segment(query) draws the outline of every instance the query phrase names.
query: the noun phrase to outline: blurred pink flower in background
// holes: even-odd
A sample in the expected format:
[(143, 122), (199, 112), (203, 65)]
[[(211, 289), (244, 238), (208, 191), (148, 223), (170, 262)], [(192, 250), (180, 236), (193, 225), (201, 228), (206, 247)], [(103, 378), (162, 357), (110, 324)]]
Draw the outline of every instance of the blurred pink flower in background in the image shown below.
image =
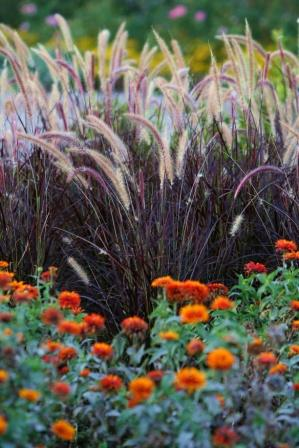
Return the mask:
[(195, 13), (194, 17), (196, 21), (201, 22), (205, 21), (205, 20), (207, 16), (206, 12), (201, 10), (200, 10)]
[(181, 4), (178, 5), (169, 11), (168, 16), (169, 18), (173, 20), (184, 16), (187, 14), (187, 10), (186, 6), (185, 6)]
[(28, 3), (21, 6), (20, 10), (22, 14), (27, 15), (35, 15), (37, 11), (37, 7), (35, 3)]
[(45, 18), (45, 23), (50, 26), (52, 27), (56, 27), (58, 25), (57, 21), (55, 17), (55, 14), (51, 15), (50, 15)]

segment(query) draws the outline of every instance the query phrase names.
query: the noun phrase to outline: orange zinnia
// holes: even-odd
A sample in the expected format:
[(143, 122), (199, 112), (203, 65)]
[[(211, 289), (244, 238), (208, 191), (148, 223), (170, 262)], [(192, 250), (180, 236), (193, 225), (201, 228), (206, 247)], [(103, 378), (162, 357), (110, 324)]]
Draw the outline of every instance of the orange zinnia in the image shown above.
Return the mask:
[(76, 309), (80, 308), (81, 299), (79, 294), (75, 292), (67, 291), (63, 291), (59, 294), (58, 299), (58, 301), (61, 308), (64, 309), (76, 310)]
[(189, 356), (194, 356), (202, 353), (205, 347), (204, 343), (200, 340), (195, 338), (196, 339), (192, 339), (186, 346), (186, 350)]
[(280, 374), (284, 374), (287, 370), (288, 369), (287, 365), (286, 365), (282, 363), (279, 363), (275, 365), (269, 370), (269, 374), (271, 375)]
[(161, 287), (163, 288), (169, 285), (173, 280), (170, 276), (162, 276), (164, 277), (159, 277), (153, 280), (151, 284), (152, 287), (155, 288)]
[(174, 381), (175, 387), (179, 390), (184, 390), (188, 392), (188, 393), (192, 393), (201, 388), (206, 384), (206, 377), (204, 373), (197, 369), (193, 367), (185, 367), (178, 371), (175, 376), (175, 383)]
[(209, 294), (209, 290), (207, 286), (198, 281), (189, 280), (183, 281), (178, 281), (174, 280), (168, 283), (166, 287), (166, 294), (169, 301), (174, 302), (186, 301), (189, 300), (197, 303), (201, 303), (207, 298)]
[(214, 300), (211, 305), (211, 309), (214, 310), (227, 310), (232, 308), (234, 304), (228, 297), (224, 296), (217, 296)]
[(80, 376), (83, 377), (87, 377), (89, 376), (91, 372), (90, 369), (86, 368), (82, 369), (80, 372)]
[(4, 416), (0, 415), (0, 436), (6, 433), (8, 425), (6, 418)]
[(235, 362), (235, 359), (231, 352), (225, 348), (221, 347), (215, 349), (208, 354), (206, 362), (207, 362), (208, 367), (213, 369), (220, 370), (227, 370), (231, 369), (231, 368)]
[(246, 275), (250, 275), (254, 273), (267, 273), (267, 269), (265, 265), (261, 263), (251, 261), (244, 265), (244, 271)]
[(63, 320), (59, 323), (58, 327), (58, 331), (61, 333), (63, 333), (75, 335), (80, 335), (82, 332), (82, 326), (81, 324), (74, 321), (64, 320)]
[(292, 356), (299, 355), (299, 345), (294, 344), (296, 345), (291, 345), (289, 348), (289, 352), (290, 356)]
[(146, 377), (142, 377), (134, 379), (129, 383), (129, 390), (131, 395), (131, 399), (129, 403), (129, 406), (133, 406), (139, 403), (148, 399), (152, 393), (155, 387), (154, 383), (150, 378)]
[(6, 261), (1, 260), (0, 263), (0, 270), (2, 269), (6, 269), (9, 265), (10, 264)]
[(219, 294), (227, 294), (228, 292), (228, 287), (226, 286), (222, 283), (217, 283), (213, 282), (211, 283), (207, 283), (207, 287), (208, 287), (210, 293), (215, 293), (215, 292)]
[(68, 421), (61, 419), (52, 424), (51, 429), (51, 430), (59, 439), (67, 441), (70, 441), (74, 440), (76, 432), (75, 428), (71, 425)]
[(208, 309), (203, 305), (196, 304), (192, 305), (189, 305), (185, 306), (180, 309), (180, 319), (182, 323), (187, 324), (194, 324), (202, 322), (206, 322), (209, 320), (209, 316)]
[(299, 260), (299, 251), (295, 251), (297, 252), (290, 252), (286, 253), (283, 255), (283, 259), (286, 261), (290, 261)]
[(147, 374), (148, 377), (157, 384), (160, 383), (164, 375), (164, 372), (161, 370), (151, 370), (153, 371), (149, 371)]
[(60, 360), (65, 361), (71, 360), (77, 356), (77, 351), (72, 347), (62, 347), (60, 350), (58, 355)]
[(15, 289), (15, 290), (12, 296), (13, 299), (17, 302), (25, 302), (38, 299), (39, 294), (39, 290), (35, 287), (27, 284), (25, 284)]
[(162, 340), (171, 341), (175, 341), (179, 339), (179, 334), (177, 332), (173, 331), (164, 331), (166, 332), (161, 332), (160, 331), (159, 336)]
[(71, 388), (69, 384), (64, 382), (57, 381), (52, 385), (51, 389), (54, 394), (59, 396), (64, 397), (70, 394), (71, 390)]
[(299, 320), (293, 320), (292, 325), (292, 329), (295, 330), (299, 330)]
[(54, 352), (62, 348), (62, 344), (59, 342), (53, 341), (49, 340), (51, 341), (47, 341), (43, 344), (43, 348), (49, 352)]
[(263, 340), (260, 338), (254, 338), (252, 342), (248, 345), (248, 352), (255, 355), (262, 352), (264, 348), (263, 345)]
[(0, 271), (0, 289), (5, 290), (9, 289), (9, 284), (12, 280), (14, 276), (14, 273), (12, 273), (4, 271)]
[(213, 435), (212, 439), (214, 446), (223, 448), (230, 447), (234, 446), (239, 439), (239, 437), (235, 431), (229, 427), (225, 426), (224, 426), (217, 429), (216, 430)]
[(103, 329), (105, 325), (105, 321), (104, 317), (99, 314), (93, 313), (90, 314), (84, 317), (85, 331), (88, 333), (94, 333), (98, 331)]
[(48, 283), (48, 282), (52, 282), (56, 279), (57, 275), (58, 268), (53, 266), (50, 266), (47, 271), (42, 272), (41, 276), (41, 280)]
[(121, 326), (123, 330), (126, 334), (130, 336), (135, 334), (136, 335), (142, 335), (146, 332), (148, 328), (148, 324), (141, 318), (137, 316), (132, 316), (134, 317), (129, 317), (123, 320), (121, 324)]
[(0, 384), (6, 382), (8, 380), (9, 376), (8, 372), (6, 370), (0, 369)]
[(96, 356), (103, 359), (108, 359), (112, 357), (113, 355), (113, 349), (111, 345), (103, 342), (103, 343), (98, 342), (94, 344), (93, 344), (91, 348), (92, 348), (92, 353)]
[(277, 240), (275, 244), (275, 247), (277, 251), (288, 252), (292, 252), (297, 250), (297, 245), (294, 241), (282, 239), (278, 240)]
[(47, 325), (57, 325), (63, 318), (64, 317), (62, 313), (57, 309), (53, 307), (48, 307), (50, 308), (45, 309), (42, 314), (41, 317), (42, 322)]
[(259, 364), (267, 366), (275, 364), (277, 361), (277, 357), (271, 352), (261, 352), (257, 357), (256, 359)]
[(299, 311), (299, 300), (292, 300), (291, 302), (291, 306), (292, 310), (297, 311)]
[(109, 374), (105, 376), (100, 380), (100, 387), (103, 391), (108, 392), (113, 392), (117, 391), (122, 387), (123, 383), (120, 377), (116, 375)]
[(37, 391), (33, 389), (28, 389), (24, 388), (19, 390), (19, 397), (25, 400), (30, 402), (34, 402), (38, 400), (41, 396), (40, 392)]

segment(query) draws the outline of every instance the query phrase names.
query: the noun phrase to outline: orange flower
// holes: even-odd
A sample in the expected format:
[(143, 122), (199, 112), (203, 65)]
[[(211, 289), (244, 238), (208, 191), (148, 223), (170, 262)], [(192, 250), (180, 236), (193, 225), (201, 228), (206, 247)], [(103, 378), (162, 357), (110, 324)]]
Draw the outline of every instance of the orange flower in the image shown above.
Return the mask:
[(185, 282), (179, 281), (172, 280), (174, 281), (168, 283), (166, 287), (166, 294), (169, 301), (174, 302), (189, 300), (197, 303), (201, 303), (207, 298), (209, 294), (209, 290), (207, 286), (198, 281), (189, 280), (183, 281)]
[(295, 251), (297, 252), (290, 252), (286, 253), (283, 255), (283, 259), (286, 261), (290, 261), (299, 260), (299, 251)]
[(216, 394), (215, 397), (217, 400), (219, 404), (222, 408), (225, 406), (225, 399), (223, 395), (221, 394)]
[(208, 287), (210, 293), (215, 293), (215, 292), (219, 294), (224, 294), (224, 295), (228, 293), (228, 288), (222, 283), (217, 283), (213, 282), (215, 283), (207, 283), (207, 287)]
[(8, 372), (6, 370), (0, 369), (0, 384), (3, 383), (4, 383), (8, 380), (9, 376)]
[(42, 272), (41, 276), (41, 280), (48, 283), (51, 282), (52, 282), (56, 279), (57, 275), (58, 268), (54, 266), (50, 266), (47, 271)]
[(77, 355), (77, 351), (72, 347), (62, 347), (59, 352), (59, 359), (63, 361), (67, 361), (72, 359), (76, 357)]
[(263, 346), (263, 342), (261, 338), (254, 338), (252, 342), (248, 345), (248, 352), (251, 354), (258, 354), (262, 352), (264, 348)]
[(299, 320), (293, 320), (292, 325), (292, 329), (294, 330), (298, 330), (299, 328)]
[(257, 357), (256, 359), (259, 364), (262, 365), (266, 365), (266, 366), (275, 364), (277, 361), (277, 359), (273, 352), (261, 352)]
[(10, 264), (6, 261), (1, 260), (0, 263), (0, 270), (6, 269), (9, 265)]
[(80, 308), (81, 299), (79, 294), (75, 292), (67, 291), (63, 291), (59, 294), (58, 298), (59, 304), (62, 309), (66, 309), (75, 310), (79, 308)]
[(211, 309), (214, 310), (225, 310), (230, 309), (233, 307), (234, 303), (228, 297), (224, 296), (217, 296), (214, 300), (211, 306)]
[(65, 364), (63, 365), (59, 365), (57, 366), (57, 370), (60, 375), (64, 375), (68, 373), (69, 371), (69, 367)]
[(61, 440), (70, 441), (74, 440), (76, 432), (75, 428), (67, 421), (62, 419), (53, 423), (51, 427), (51, 431)]
[(116, 375), (113, 375), (109, 374), (105, 376), (100, 380), (100, 387), (103, 391), (108, 392), (115, 392), (119, 390), (122, 387), (123, 383), (120, 377)]
[(297, 249), (297, 245), (294, 241), (282, 239), (278, 240), (277, 240), (275, 244), (275, 247), (277, 251), (285, 252), (289, 252), (296, 251)]
[(271, 375), (280, 374), (284, 374), (288, 369), (286, 365), (282, 363), (279, 363), (275, 365), (269, 370), (269, 374)]
[(83, 377), (87, 377), (89, 376), (91, 372), (90, 369), (86, 368), (84, 370), (83, 368), (80, 372), (80, 376)]
[(63, 333), (75, 335), (80, 335), (82, 332), (82, 326), (81, 324), (74, 321), (64, 320), (63, 320), (59, 323), (58, 327), (58, 331), (61, 333)]
[(25, 284), (15, 289), (15, 290), (12, 296), (15, 301), (18, 302), (25, 302), (38, 299), (39, 293), (38, 288), (35, 287), (27, 284)]
[(99, 314), (93, 313), (84, 317), (85, 331), (88, 333), (94, 333), (98, 331), (103, 329), (105, 325), (105, 321), (104, 317)]
[(162, 340), (171, 341), (175, 341), (179, 339), (179, 334), (177, 332), (173, 331), (164, 331), (166, 332), (161, 332), (160, 331), (159, 336)]
[(246, 275), (250, 275), (254, 273), (267, 273), (267, 269), (265, 265), (264, 264), (251, 261), (244, 265), (244, 271)]
[(178, 302), (182, 301), (186, 299), (183, 288), (184, 282), (173, 280), (166, 285), (166, 293), (167, 299), (171, 302)]
[(131, 395), (131, 399), (129, 403), (129, 407), (134, 406), (139, 403), (148, 399), (152, 393), (155, 387), (154, 383), (150, 378), (146, 377), (142, 377), (134, 379), (129, 383), (129, 390)]
[(113, 349), (111, 345), (106, 343), (101, 343), (99, 342), (92, 345), (92, 353), (96, 356), (100, 358), (107, 359), (111, 358), (113, 355)]
[(297, 311), (299, 311), (299, 300), (292, 300), (291, 302), (291, 306), (292, 310)]
[(30, 402), (34, 402), (38, 400), (41, 396), (40, 392), (37, 391), (33, 389), (28, 389), (24, 388), (19, 390), (19, 397), (25, 400)]
[(14, 273), (12, 273), (4, 271), (0, 271), (0, 289), (4, 290), (8, 290), (9, 288), (9, 284), (12, 280), (14, 276)]
[(289, 352), (290, 356), (292, 356), (299, 355), (299, 345), (291, 345), (289, 348)]
[(53, 307), (48, 307), (50, 308), (45, 309), (41, 315), (41, 319), (44, 324), (49, 325), (57, 325), (63, 318), (64, 317), (62, 313), (57, 309)]
[(202, 322), (207, 322), (209, 319), (209, 315), (207, 307), (203, 305), (194, 304), (196, 305), (189, 305), (185, 306), (180, 309), (180, 319), (182, 323), (187, 324), (194, 324)]
[(0, 436), (6, 433), (8, 425), (6, 418), (4, 416), (0, 415)]
[(204, 349), (205, 345), (204, 344), (201, 340), (194, 338), (196, 339), (192, 339), (186, 346), (186, 350), (189, 356), (194, 356), (202, 353)]
[(161, 370), (151, 370), (153, 371), (149, 371), (147, 374), (148, 377), (157, 384), (161, 381), (164, 375), (164, 372)]
[(14, 315), (12, 313), (8, 312), (0, 312), (0, 322), (2, 322), (7, 323), (11, 321)]
[(11, 328), (5, 328), (3, 331), (3, 333), (4, 335), (9, 337), (10, 336), (14, 333), (13, 332)]
[(15, 290), (19, 288), (24, 286), (24, 282), (23, 281), (19, 281), (13, 280), (15, 281), (10, 282), (7, 289), (15, 291), (13, 290)]
[(125, 319), (122, 321), (121, 326), (123, 330), (126, 334), (130, 336), (135, 334), (141, 336), (146, 332), (148, 328), (148, 324), (141, 318), (137, 316), (133, 316)]
[(70, 394), (71, 390), (70, 384), (63, 382), (56, 381), (52, 386), (51, 389), (54, 394), (59, 396), (64, 397)]
[(221, 347), (215, 349), (208, 354), (206, 362), (207, 362), (208, 367), (213, 369), (220, 370), (228, 370), (232, 367), (235, 362), (235, 359), (231, 352), (225, 348)]
[(159, 277), (155, 279), (152, 281), (151, 285), (153, 288), (157, 288), (161, 287), (163, 288), (167, 286), (174, 280), (169, 276), (162, 276), (164, 277)]
[(201, 388), (206, 384), (206, 377), (204, 373), (197, 369), (193, 367), (185, 367), (178, 371), (175, 376), (175, 385), (177, 389), (187, 391), (188, 393), (192, 393)]
[(295, 392), (299, 392), (299, 383), (293, 383), (293, 389)]
[(216, 430), (213, 435), (212, 439), (214, 446), (219, 447), (225, 448), (226, 447), (230, 447), (234, 446), (239, 439), (239, 437), (235, 431), (229, 427), (225, 426), (224, 426), (217, 429)]
[(47, 350), (49, 352), (54, 352), (62, 348), (62, 344), (59, 342), (52, 341), (48, 341), (43, 344), (43, 348)]

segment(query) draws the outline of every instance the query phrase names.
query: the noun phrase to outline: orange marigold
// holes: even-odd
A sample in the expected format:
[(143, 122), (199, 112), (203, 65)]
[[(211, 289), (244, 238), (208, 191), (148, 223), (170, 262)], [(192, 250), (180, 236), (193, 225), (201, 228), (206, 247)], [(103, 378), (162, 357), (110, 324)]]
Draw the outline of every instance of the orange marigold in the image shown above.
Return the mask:
[(58, 355), (60, 360), (65, 361), (71, 360), (77, 356), (77, 351), (72, 347), (62, 347), (60, 350)]
[(0, 270), (5, 269), (9, 266), (9, 263), (6, 261), (0, 260)]
[(58, 325), (58, 331), (61, 333), (63, 333), (75, 335), (80, 335), (82, 332), (82, 326), (81, 324), (74, 321), (66, 320), (62, 320)]
[(293, 344), (295, 345), (291, 345), (289, 348), (289, 352), (290, 356), (294, 356), (299, 355), (299, 345)]
[(299, 320), (293, 320), (292, 325), (292, 329), (295, 330), (299, 330)]
[(155, 288), (161, 287), (163, 288), (167, 286), (174, 280), (169, 276), (162, 276), (164, 277), (159, 277), (153, 280), (151, 284), (152, 287)]
[(0, 436), (6, 433), (8, 425), (6, 418), (4, 416), (0, 415)]
[(147, 374), (148, 377), (157, 384), (161, 381), (164, 375), (164, 372), (161, 370), (151, 370), (153, 371), (149, 371)]
[(0, 312), (0, 322), (2, 322), (7, 323), (11, 321), (14, 315), (12, 313), (8, 312)]
[(48, 283), (51, 282), (52, 282), (57, 278), (57, 274), (58, 268), (54, 266), (50, 266), (47, 271), (42, 272), (41, 275), (41, 280)]
[(18, 393), (20, 398), (30, 402), (34, 402), (38, 400), (41, 396), (40, 392), (36, 391), (38, 390), (24, 388), (22, 389), (20, 389)]
[(43, 348), (49, 352), (52, 352), (50, 353), (57, 351), (62, 348), (62, 344), (59, 342), (53, 341), (49, 340), (51, 341), (47, 341), (43, 344)]
[(85, 331), (88, 333), (94, 333), (98, 331), (103, 329), (105, 325), (105, 321), (104, 317), (99, 314), (93, 313), (90, 314), (84, 317)]
[(148, 399), (151, 395), (155, 387), (155, 383), (149, 378), (147, 377), (142, 377), (134, 379), (129, 383), (129, 390), (131, 395), (131, 399), (129, 403), (129, 406), (133, 406), (139, 403)]
[(57, 309), (53, 307), (49, 307), (42, 312), (41, 317), (42, 322), (47, 325), (57, 325), (63, 318), (64, 317), (62, 313)]
[(213, 435), (212, 439), (214, 446), (219, 447), (225, 448), (226, 447), (230, 447), (234, 446), (239, 439), (239, 437), (235, 431), (229, 427), (225, 426), (224, 426), (217, 429), (216, 430)]
[(70, 394), (71, 391), (71, 387), (68, 383), (64, 382), (57, 381), (52, 385), (51, 389), (54, 394), (59, 396), (64, 397)]
[(38, 288), (27, 284), (25, 284), (15, 289), (15, 290), (12, 296), (13, 299), (17, 302), (25, 302), (38, 299), (39, 295), (39, 291)]
[(256, 338), (258, 337), (254, 338), (252, 342), (248, 345), (248, 351), (250, 354), (254, 354), (254, 355), (258, 354), (262, 352), (264, 348), (263, 344), (263, 340), (260, 338)]
[(103, 342), (98, 342), (94, 344), (93, 344), (91, 348), (92, 349), (92, 353), (96, 356), (103, 359), (110, 359), (113, 355), (113, 349), (111, 345)]
[(185, 367), (178, 371), (175, 376), (175, 381), (174, 383), (176, 388), (180, 390), (184, 390), (188, 392), (188, 393), (192, 393), (201, 388), (205, 386), (206, 382), (206, 377), (204, 373), (197, 369), (193, 367)]
[(283, 255), (283, 259), (286, 261), (292, 261), (299, 260), (299, 251), (295, 251), (297, 252), (290, 252), (286, 253)]
[(210, 293), (215, 293), (222, 294), (226, 295), (228, 292), (229, 291), (227, 285), (226, 287), (223, 283), (219, 283), (211, 282), (212, 283), (207, 283), (207, 287), (208, 287)]
[(267, 273), (267, 269), (265, 265), (261, 263), (251, 261), (244, 265), (244, 271), (246, 275), (250, 275), (254, 273)]
[(67, 421), (62, 419), (53, 423), (51, 427), (51, 431), (61, 440), (70, 441), (74, 440), (76, 432), (75, 428)]
[(4, 271), (0, 271), (0, 289), (4, 290), (8, 290), (9, 288), (9, 284), (12, 280), (14, 276), (14, 273)]
[(146, 332), (148, 328), (148, 324), (141, 318), (137, 316), (132, 316), (134, 317), (129, 317), (123, 320), (121, 324), (121, 326), (123, 330), (126, 334), (130, 336), (133, 335), (142, 335)]
[(0, 384), (5, 382), (9, 379), (9, 375), (7, 371), (3, 369), (0, 369)]
[(108, 392), (115, 392), (119, 390), (122, 387), (123, 383), (120, 377), (116, 375), (109, 374), (105, 376), (100, 380), (100, 387), (103, 391)]
[(89, 376), (91, 372), (90, 369), (86, 368), (82, 369), (80, 372), (80, 376), (83, 377), (87, 377)]
[(256, 359), (258, 363), (258, 364), (267, 366), (275, 364), (277, 362), (277, 358), (274, 354), (273, 352), (261, 352), (257, 357)]
[(217, 296), (214, 300), (211, 305), (211, 309), (214, 310), (227, 310), (232, 308), (234, 304), (234, 302), (230, 300), (227, 296)]
[(282, 363), (279, 363), (275, 365), (269, 370), (269, 374), (271, 375), (280, 374), (284, 374), (288, 369), (287, 365), (286, 365)]
[(204, 305), (195, 304), (193, 305), (187, 305), (181, 308), (180, 311), (180, 319), (182, 323), (187, 324), (194, 324), (202, 322), (207, 322), (209, 319), (209, 315), (207, 307)]
[(80, 308), (81, 299), (79, 294), (75, 292), (67, 291), (63, 291), (59, 294), (58, 299), (58, 301), (61, 308), (64, 309), (76, 310), (76, 309)]
[(277, 251), (285, 252), (289, 252), (296, 251), (297, 249), (297, 245), (294, 241), (282, 239), (278, 240), (277, 240), (275, 244), (275, 247)]
[(166, 332), (161, 332), (160, 331), (159, 336), (162, 340), (171, 341), (175, 341), (179, 339), (179, 334), (177, 332), (173, 331), (164, 331)]
[(220, 370), (227, 370), (231, 369), (231, 368), (235, 362), (235, 359), (232, 353), (228, 350), (226, 348), (220, 347), (221, 348), (217, 348), (210, 352), (207, 356), (207, 360), (206, 360), (208, 367), (213, 369)]
[(291, 305), (292, 310), (297, 311), (299, 311), (299, 300), (292, 300), (290, 305)]
[(193, 338), (186, 346), (186, 350), (189, 356), (194, 356), (202, 353), (205, 347), (204, 343), (199, 339)]

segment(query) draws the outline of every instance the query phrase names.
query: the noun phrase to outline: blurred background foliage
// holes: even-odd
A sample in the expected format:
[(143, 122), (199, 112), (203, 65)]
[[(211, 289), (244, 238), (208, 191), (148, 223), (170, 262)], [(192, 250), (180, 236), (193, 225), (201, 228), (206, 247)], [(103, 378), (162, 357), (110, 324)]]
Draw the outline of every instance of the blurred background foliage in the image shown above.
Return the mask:
[(242, 33), (244, 29), (244, 24), (246, 17), (252, 29), (254, 38), (262, 43), (267, 48), (273, 48), (279, 38), (292, 51), (298, 52), (298, 32), (299, 0), (225, 0), (184, 0), (180, 1), (170, 0), (36, 0), (32, 2), (21, 0), (0, 0), (0, 21), (18, 29), (27, 42), (32, 45), (40, 41), (51, 45), (55, 39), (55, 23), (54, 14), (59, 13), (66, 17), (70, 22), (77, 45), (83, 50), (95, 47), (96, 39), (99, 29), (107, 28), (113, 32), (125, 20), (129, 33), (132, 56), (137, 56), (142, 46), (147, 39), (153, 43), (153, 36), (151, 32), (153, 27), (167, 40), (174, 38), (178, 40), (187, 56), (187, 60), (194, 72), (205, 72), (209, 66), (210, 56), (209, 44), (220, 60), (222, 51), (222, 44), (215, 39), (215, 35), (225, 33)]

